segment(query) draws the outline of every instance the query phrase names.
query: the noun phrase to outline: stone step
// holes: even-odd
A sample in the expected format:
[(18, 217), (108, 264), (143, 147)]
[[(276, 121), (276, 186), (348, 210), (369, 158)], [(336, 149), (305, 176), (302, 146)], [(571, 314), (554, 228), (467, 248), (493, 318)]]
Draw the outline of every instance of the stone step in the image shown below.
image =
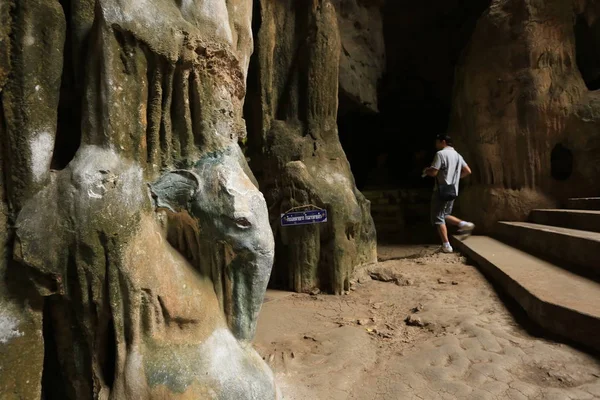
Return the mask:
[(600, 232), (600, 211), (590, 210), (571, 210), (549, 209), (541, 209), (539, 210), (533, 210), (529, 216), (529, 221), (537, 224), (555, 226), (573, 229), (596, 232)]
[(553, 333), (600, 351), (600, 283), (587, 279), (490, 237), (480, 236), (473, 236), (462, 242), (454, 237), (452, 240), (454, 247), (475, 262), (483, 273), (502, 290), (515, 300), (535, 323)]
[(498, 238), (521, 249), (554, 262), (573, 271), (597, 278), (600, 277), (600, 233), (539, 224), (523, 222), (498, 222), (496, 231)]
[(576, 198), (568, 199), (566, 203), (566, 208), (570, 209), (587, 210), (600, 210), (600, 197), (590, 197), (588, 198)]

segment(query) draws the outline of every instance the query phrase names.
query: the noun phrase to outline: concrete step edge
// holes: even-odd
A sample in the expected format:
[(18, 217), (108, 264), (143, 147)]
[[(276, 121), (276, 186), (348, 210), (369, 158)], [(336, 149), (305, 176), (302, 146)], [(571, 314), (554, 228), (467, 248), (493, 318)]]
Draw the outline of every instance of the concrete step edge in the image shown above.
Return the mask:
[(499, 221), (498, 224), (517, 228), (561, 235), (574, 237), (585, 240), (598, 241), (600, 245), (600, 233), (591, 231), (568, 228), (549, 225), (546, 225), (528, 222)]
[(600, 210), (600, 197), (590, 197), (588, 198), (576, 198), (568, 199), (565, 203), (565, 208), (572, 209)]
[(600, 282), (600, 232), (596, 232), (523, 222), (499, 222), (496, 228), (494, 237), (505, 243), (541, 258), (548, 260), (570, 271)]
[(579, 230), (593, 232), (600, 232), (600, 211), (595, 210), (547, 209), (537, 209), (531, 211), (528, 218), (529, 222), (542, 225), (553, 226)]
[(600, 215), (600, 210), (589, 210), (581, 209), (583, 210), (575, 209), (535, 209), (530, 212), (549, 213), (554, 213), (575, 214), (596, 215)]

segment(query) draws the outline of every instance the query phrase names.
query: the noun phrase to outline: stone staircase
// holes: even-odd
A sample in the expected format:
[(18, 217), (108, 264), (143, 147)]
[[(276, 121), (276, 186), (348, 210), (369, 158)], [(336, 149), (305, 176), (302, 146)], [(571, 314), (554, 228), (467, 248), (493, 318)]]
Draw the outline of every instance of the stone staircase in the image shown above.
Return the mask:
[(530, 213), (529, 222), (499, 222), (494, 237), (473, 236), (461, 242), (456, 236), (452, 240), (455, 248), (476, 262), (486, 276), (520, 305), (534, 322), (552, 333), (600, 351), (600, 198), (569, 199), (565, 209), (535, 210)]

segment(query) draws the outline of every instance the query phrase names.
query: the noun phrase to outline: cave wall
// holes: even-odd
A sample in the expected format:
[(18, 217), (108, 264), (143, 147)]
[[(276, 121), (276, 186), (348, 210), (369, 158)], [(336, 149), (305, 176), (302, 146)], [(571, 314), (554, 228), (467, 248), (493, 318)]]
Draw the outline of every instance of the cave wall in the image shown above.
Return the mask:
[(266, 203), (237, 143), (247, 136), (242, 111), (247, 70), (252, 50), (251, 0), (136, 1), (94, 0), (20, 0), (0, 3), (0, 241), (0, 399), (182, 399), (187, 398), (280, 399), (272, 372), (250, 344), (274, 260), (274, 244)]
[[(272, 286), (304, 292), (318, 288), (335, 294), (349, 289), (350, 276), (356, 266), (376, 260), (375, 242), (376, 238), (369, 203), (357, 189), (347, 160), (339, 140), (337, 128), (338, 96), (340, 85), (359, 106), (376, 107), (374, 77), (381, 74), (377, 61), (357, 70), (364, 56), (349, 60), (342, 50), (358, 52), (367, 45), (364, 33), (357, 35), (356, 45), (352, 43), (353, 36), (345, 38), (339, 32), (356, 32), (360, 24), (348, 26), (350, 15), (363, 15), (367, 20), (373, 11), (361, 9), (360, 2), (333, 2), (328, 0), (300, 1), (276, 1), (262, 0), (255, 5), (254, 21), (255, 51), (248, 88), (246, 117), (248, 121), (250, 163), (268, 203), (276, 242), (275, 264), (271, 280)], [(330, 218), (327, 224), (292, 227), (280, 227), (280, 214), (297, 206), (313, 205), (327, 210)], [(373, 76), (368, 81), (362, 80), (366, 76)]]
[(336, 11), (338, 26), (340, 34), (341, 47), (339, 63), (339, 113), (354, 113), (371, 114), (379, 111), (379, 83), (386, 69), (385, 46), (383, 31), (383, 21), (381, 12), (383, 5), (383, 0), (333, 0), (332, 4)]
[[(374, 180), (368, 173), (370, 165), (375, 163), (372, 148), (384, 146), (379, 122), (380, 100), (380, 83), (386, 69), (384, 30), (382, 14), (383, 1), (338, 0), (333, 2), (337, 13), (342, 48), (340, 54), (338, 105), (338, 133), (346, 156), (351, 165), (354, 178), (359, 189), (364, 189), (366, 182)], [(369, 140), (365, 140), (365, 135), (369, 135)]]
[[(495, 1), (481, 17), (457, 67), (450, 132), (457, 140), (457, 146), (471, 165), (474, 173), (458, 204), (463, 216), (478, 223), (481, 232), (491, 231), (496, 220), (523, 220), (532, 208), (553, 207), (570, 196), (600, 196), (600, 182), (597, 178), (600, 171), (599, 93), (588, 88), (580, 69), (583, 56), (577, 50), (598, 44), (598, 3), (594, 1), (555, 0), (551, 1)], [(552, 176), (552, 150), (560, 144), (572, 153), (572, 173), (557, 179)], [(584, 57), (591, 65), (583, 66), (592, 81), (597, 76), (595, 58)], [(576, 33), (583, 22), (587, 34)]]
[[(17, 274), (12, 259), (12, 250), (10, 246), (13, 235), (10, 227), (12, 223), (6, 179), (10, 171), (7, 167), (7, 128), (4, 116), (4, 110), (0, 106), (0, 372), (0, 397), (10, 399), (39, 399), (41, 394), (41, 384), (44, 355), (44, 348), (42, 336), (42, 303), (25, 278)], [(10, 2), (1, 2), (0, 7), (0, 97), (8, 83), (12, 68), (11, 55), (11, 36), (15, 33), (11, 15), (14, 5)]]
[[(209, 397), (240, 399), (252, 395), (265, 399), (278, 397), (273, 375), (249, 345), (268, 279), (273, 286), (303, 292), (319, 289), (338, 294), (348, 290), (351, 274), (358, 265), (376, 261), (376, 236), (368, 200), (358, 191), (337, 131), (340, 114), (374, 116), (382, 107), (378, 84), (386, 68), (394, 68), (385, 97), (399, 96), (411, 67), (435, 82), (436, 64), (410, 40), (384, 45), (381, 9), (393, 3), (379, 0), (210, 0), (150, 2), (102, 0), (19, 0), (0, 3), (0, 283), (0, 397), (5, 398), (102, 398), (164, 398)], [(455, 71), (451, 109), (450, 133), (475, 172), (459, 200), (462, 216), (474, 220), (485, 233), (497, 219), (523, 219), (532, 208), (553, 206), (568, 197), (600, 194), (599, 82), (600, 6), (593, 0), (492, 0), (474, 26), (460, 24), (458, 43), (468, 42)], [(328, 209), (328, 224), (281, 228), (280, 213), (306, 204)], [(552, 154), (558, 143), (573, 155), (572, 172), (559, 180), (553, 175)], [(480, 11), (482, 1), (467, 11), (454, 2), (445, 2), (434, 24)], [(367, 123), (356, 132), (355, 145), (376, 140)], [(448, 79), (432, 89), (442, 103), (452, 88)], [(445, 62), (454, 62), (455, 48), (441, 46), (452, 55), (434, 54)], [(411, 32), (411, 21), (404, 21), (397, 32)], [(241, 375), (256, 384), (251, 389), (236, 379)], [(408, 61), (411, 50), (424, 58)], [(407, 15), (389, 15), (401, 22)], [(245, 156), (237, 143), (245, 143)], [(405, 135), (419, 135), (413, 128)]]

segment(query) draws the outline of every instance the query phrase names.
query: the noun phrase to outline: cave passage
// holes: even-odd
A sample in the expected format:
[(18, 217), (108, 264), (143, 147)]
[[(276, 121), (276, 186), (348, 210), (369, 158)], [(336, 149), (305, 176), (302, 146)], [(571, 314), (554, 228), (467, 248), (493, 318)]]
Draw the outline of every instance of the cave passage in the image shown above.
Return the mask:
[[(465, 2), (458, 0), (438, 0), (431, 2), (386, 2), (383, 11), (387, 70), (380, 83), (378, 93), (379, 113), (370, 113), (353, 104), (340, 92), (338, 119), (339, 134), (358, 186), (372, 202), (372, 210), (379, 238), (385, 241), (387, 235), (385, 225), (389, 225), (397, 241), (428, 241), (436, 238), (428, 234), (418, 235), (408, 227), (425, 226), (428, 231), (428, 202), (431, 196), (432, 180), (421, 178), (422, 169), (430, 164), (435, 154), (434, 139), (437, 134), (447, 132), (452, 104), (455, 68), (474, 30), (477, 21), (490, 4), (490, 0)], [(384, 196), (387, 210), (379, 210), (383, 206), (377, 203)]]

